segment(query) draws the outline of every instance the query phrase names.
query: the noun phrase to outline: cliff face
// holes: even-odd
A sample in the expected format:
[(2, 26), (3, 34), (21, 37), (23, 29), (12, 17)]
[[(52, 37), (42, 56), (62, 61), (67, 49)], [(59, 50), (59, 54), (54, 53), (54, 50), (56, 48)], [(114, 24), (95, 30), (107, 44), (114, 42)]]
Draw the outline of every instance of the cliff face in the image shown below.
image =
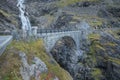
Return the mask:
[(15, 0), (10, 1), (8, 0), (1, 0), (0, 3), (0, 31), (9, 30), (11, 30), (15, 28), (18, 28), (20, 23), (18, 16), (19, 12), (16, 6), (17, 5), (17, 1)]
[(117, 0), (113, 1), (104, 0), (83, 0), (69, 0), (71, 1), (63, 0), (49, 0), (45, 1), (39, 0), (41, 1), (30, 1), (26, 2), (27, 8), (30, 18), (31, 22), (33, 26), (37, 26), (41, 28), (72, 28), (74, 27), (69, 27), (75, 25), (79, 23), (83, 20), (87, 21), (92, 27), (116, 27), (114, 26), (119, 27), (119, 11), (120, 7), (118, 2)]
[[(79, 23), (84, 20), (88, 22), (92, 27), (119, 27), (119, 11), (120, 7), (119, 4), (119, 0), (112, 1), (104, 0), (84, 0), (69, 0), (71, 1), (63, 0), (26, 0), (25, 3), (27, 8), (26, 10), (29, 14), (29, 16), (31, 23), (32, 26), (37, 26), (41, 28), (75, 28), (69, 26), (73, 26)], [(17, 6), (16, 8), (17, 2), (17, 0), (11, 0), (13, 1), (5, 0), (1, 0), (0, 8), (1, 24), (1, 30), (4, 30), (9, 28), (14, 27), (20, 28), (21, 27), (21, 23), (19, 19), (19, 12)]]

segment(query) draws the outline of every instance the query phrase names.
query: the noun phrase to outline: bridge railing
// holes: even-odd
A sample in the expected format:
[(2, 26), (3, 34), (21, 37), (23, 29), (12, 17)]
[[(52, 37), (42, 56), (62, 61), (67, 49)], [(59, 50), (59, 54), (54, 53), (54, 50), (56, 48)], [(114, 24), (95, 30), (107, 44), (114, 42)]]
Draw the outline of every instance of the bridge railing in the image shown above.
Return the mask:
[(49, 29), (37, 29), (37, 33), (49, 33), (62, 32), (66, 32), (70, 31), (74, 31), (76, 30), (68, 29), (53, 29), (55, 30)]

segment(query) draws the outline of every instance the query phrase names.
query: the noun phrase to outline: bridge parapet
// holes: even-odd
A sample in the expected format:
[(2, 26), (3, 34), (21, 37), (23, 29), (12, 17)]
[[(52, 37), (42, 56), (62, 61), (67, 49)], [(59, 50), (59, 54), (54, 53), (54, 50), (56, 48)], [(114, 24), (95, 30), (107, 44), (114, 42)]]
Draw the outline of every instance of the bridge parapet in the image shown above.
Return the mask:
[(76, 30), (64, 29), (53, 29), (55, 30), (49, 29), (37, 29), (37, 33), (50, 33), (61, 32), (65, 32), (72, 31), (76, 31)]

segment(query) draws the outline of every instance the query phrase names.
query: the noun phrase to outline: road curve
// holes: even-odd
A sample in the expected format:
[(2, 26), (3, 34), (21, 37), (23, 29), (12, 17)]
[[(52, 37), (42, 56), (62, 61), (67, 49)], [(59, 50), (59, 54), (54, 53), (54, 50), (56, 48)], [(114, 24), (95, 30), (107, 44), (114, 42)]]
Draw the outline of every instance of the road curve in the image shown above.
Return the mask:
[(5, 50), (7, 45), (11, 42), (13, 37), (11, 36), (0, 36), (0, 57)]

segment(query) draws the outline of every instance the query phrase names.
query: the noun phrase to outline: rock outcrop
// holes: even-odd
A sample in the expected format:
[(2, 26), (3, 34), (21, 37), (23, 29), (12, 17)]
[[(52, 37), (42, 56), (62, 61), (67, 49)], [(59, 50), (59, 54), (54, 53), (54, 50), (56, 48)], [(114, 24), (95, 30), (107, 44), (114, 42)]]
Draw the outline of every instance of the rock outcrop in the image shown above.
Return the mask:
[(19, 12), (16, 6), (17, 5), (17, 1), (15, 0), (10, 1), (8, 0), (1, 0), (0, 3), (1, 3), (0, 6), (0, 31), (11, 30), (16, 29), (14, 28), (19, 28), (20, 20), (19, 22), (18, 16), (18, 12)]
[(22, 67), (20, 68), (20, 72), (22, 76), (22, 79), (25, 80), (30, 80), (32, 76), (35, 77), (35, 80), (40, 80), (40, 74), (42, 74), (42, 73), (47, 71), (48, 70), (44, 62), (39, 59), (38, 57), (34, 57), (33, 59), (33, 63), (35, 64), (30, 64), (29, 66), (27, 59), (27, 55), (26, 57), (25, 53), (20, 52), (19, 55), (21, 57)]

